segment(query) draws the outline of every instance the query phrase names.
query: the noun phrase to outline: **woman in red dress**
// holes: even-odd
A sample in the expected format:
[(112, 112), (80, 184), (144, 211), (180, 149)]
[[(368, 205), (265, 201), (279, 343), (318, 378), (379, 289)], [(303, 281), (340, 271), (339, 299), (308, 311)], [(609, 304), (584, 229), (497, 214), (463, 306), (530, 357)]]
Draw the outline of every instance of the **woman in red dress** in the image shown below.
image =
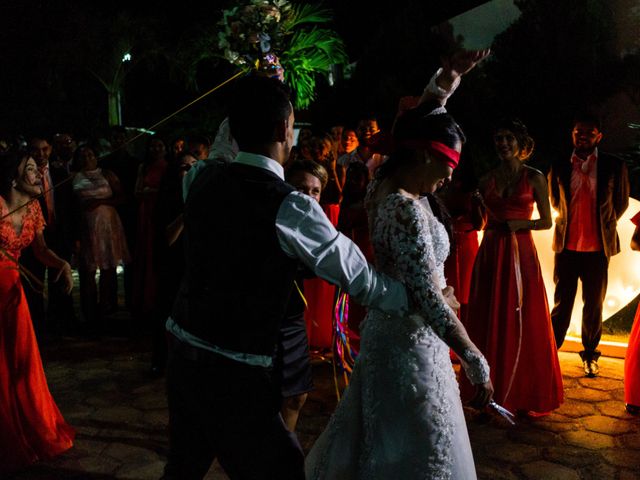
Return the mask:
[[(626, 410), (631, 414), (636, 415), (640, 415), (640, 306), (639, 304), (635, 317), (631, 333), (629, 338), (627, 351), (625, 359), (624, 381)], [(631, 243), (632, 250), (640, 251), (640, 212), (638, 212), (631, 220), (636, 226)]]
[[(309, 342), (311, 346), (320, 349), (326, 349), (331, 348), (333, 331), (333, 319), (336, 296), (336, 287), (320, 278), (314, 278), (304, 281), (304, 289), (308, 307), (305, 313)], [(311, 150), (312, 160), (324, 167), (328, 174), (328, 180), (326, 185), (323, 189), (320, 203), (325, 213), (333, 225), (337, 227), (340, 210), (340, 204), (342, 197), (342, 186), (344, 182), (344, 168), (338, 165), (332, 155), (332, 143), (330, 137), (325, 136), (321, 137), (314, 137), (311, 141)]]
[[(501, 160), (501, 164), (480, 181), (480, 192), (476, 197), (485, 209), (487, 225), (474, 265), (466, 326), (470, 337), (486, 357), (491, 369), (491, 377), (495, 390), (494, 399), (507, 408), (532, 415), (546, 413), (558, 407), (563, 401), (563, 385), (544, 284), (531, 230), (551, 228), (551, 217), (546, 180), (542, 173), (523, 164), (533, 151), (533, 141), (520, 121), (506, 121), (496, 129), (494, 139), (496, 151)], [(541, 217), (531, 221), (534, 201)], [(467, 396), (472, 391), (463, 384)]]
[(137, 318), (140, 327), (149, 329), (152, 325), (152, 314), (154, 310), (156, 299), (156, 272), (154, 268), (154, 245), (156, 228), (155, 221), (155, 210), (161, 183), (168, 166), (166, 158), (166, 147), (164, 141), (158, 138), (152, 138), (149, 143), (145, 159), (139, 168), (135, 189), (135, 194), (138, 199), (138, 216), (136, 240), (136, 244), (134, 256), (133, 303), (134, 314)]
[(441, 198), (451, 218), (452, 237), (451, 252), (445, 263), (445, 275), (449, 286), (453, 287), (455, 296), (460, 304), (459, 317), (463, 324), (466, 324), (472, 271), (479, 246), (478, 232), (482, 227), (483, 220), (472, 200), (473, 191), (477, 189), (478, 181), (472, 170), (471, 163), (463, 159), (453, 174), (451, 181), (435, 194)]
[(22, 250), (31, 244), (37, 258), (49, 267), (59, 268), (58, 276), (64, 290), (69, 294), (73, 283), (70, 265), (47, 248), (43, 237), (44, 219), (38, 202), (30, 200), (41, 193), (41, 176), (33, 159), (24, 152), (13, 153), (0, 156), (0, 474), (22, 468), (42, 459), (50, 458), (71, 448), (75, 432), (63, 419), (48, 389), (27, 303), (20, 278), (18, 259)]

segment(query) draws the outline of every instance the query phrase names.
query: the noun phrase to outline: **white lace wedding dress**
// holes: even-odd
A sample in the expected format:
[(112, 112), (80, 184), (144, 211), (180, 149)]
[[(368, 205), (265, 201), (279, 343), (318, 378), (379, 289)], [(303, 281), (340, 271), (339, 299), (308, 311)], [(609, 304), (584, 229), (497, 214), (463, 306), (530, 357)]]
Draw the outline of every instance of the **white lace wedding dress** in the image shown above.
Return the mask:
[(399, 194), (390, 194), (369, 215), (373, 225), (371, 232), (378, 270), (404, 283), (420, 315), (396, 317), (371, 310), (364, 322), (361, 333), (361, 350), (344, 397), (307, 458), (306, 471), (308, 480), (394, 480), (439, 479), (465, 480), (477, 478), (457, 384), (449, 355), (449, 347), (439, 338), (451, 323), (450, 311), (440, 292), (446, 286), (443, 265), (450, 248), (447, 234), (441, 223), (434, 217), (427, 199), (418, 201)]

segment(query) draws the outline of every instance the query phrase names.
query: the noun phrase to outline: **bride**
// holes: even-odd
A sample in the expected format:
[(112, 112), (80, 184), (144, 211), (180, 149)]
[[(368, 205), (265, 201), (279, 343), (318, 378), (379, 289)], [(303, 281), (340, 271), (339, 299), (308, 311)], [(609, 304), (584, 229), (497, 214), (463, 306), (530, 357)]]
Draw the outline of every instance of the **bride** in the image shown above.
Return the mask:
[(417, 106), (399, 117), (394, 128), (395, 152), (379, 169), (369, 191), (367, 204), (377, 269), (403, 282), (413, 302), (416, 314), (397, 318), (371, 309), (363, 325), (360, 354), (344, 397), (307, 458), (306, 473), (310, 480), (368, 479), (476, 479), (476, 474), (457, 383), (449, 355), (449, 347), (459, 356), (467, 376), (477, 389), (472, 405), (483, 408), (491, 400), (493, 389), (486, 360), (471, 341), (454, 311), (458, 304), (446, 283), (443, 266), (450, 247), (445, 227), (438, 221), (423, 193), (433, 192), (449, 179), (458, 161), (464, 134), (444, 108), (444, 104), (459, 82), (460, 77), (486, 56), (488, 51), (459, 53), (448, 59), (430, 83)]

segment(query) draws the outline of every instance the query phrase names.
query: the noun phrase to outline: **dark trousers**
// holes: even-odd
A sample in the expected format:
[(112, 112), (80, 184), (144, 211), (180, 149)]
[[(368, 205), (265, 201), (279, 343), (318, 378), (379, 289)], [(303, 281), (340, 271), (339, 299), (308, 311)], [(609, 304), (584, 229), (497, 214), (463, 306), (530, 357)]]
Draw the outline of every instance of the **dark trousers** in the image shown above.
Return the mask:
[(280, 405), (280, 394), (272, 379), (270, 370), (259, 367), (252, 367), (194, 347), (188, 347), (174, 340), (171, 344), (167, 376), (167, 385), (170, 420), (170, 449), (163, 479), (203, 479), (216, 457), (231, 479), (256, 480), (261, 479), (304, 480), (304, 455), (295, 435), (286, 429), (279, 413)]
[(603, 251), (593, 252), (579, 252), (567, 250), (555, 254), (554, 279), (555, 284), (554, 305), (551, 316), (557, 347), (562, 346), (570, 321), (575, 299), (578, 279), (582, 282), (583, 313), (582, 318), (582, 341), (584, 350), (581, 354), (583, 360), (597, 359), (600, 353), (597, 349), (602, 333), (602, 307), (608, 283), (608, 267), (609, 261)]

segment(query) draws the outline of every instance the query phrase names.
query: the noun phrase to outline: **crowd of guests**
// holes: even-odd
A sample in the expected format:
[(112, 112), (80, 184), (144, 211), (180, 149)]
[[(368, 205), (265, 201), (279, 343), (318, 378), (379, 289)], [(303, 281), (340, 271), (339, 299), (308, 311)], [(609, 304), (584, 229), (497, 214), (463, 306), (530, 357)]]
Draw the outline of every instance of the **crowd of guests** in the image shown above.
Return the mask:
[[(194, 166), (209, 159), (234, 155), (231, 138), (219, 151), (205, 136), (182, 137), (169, 144), (155, 135), (148, 142), (143, 159), (129, 153), (127, 129), (113, 127), (108, 148), (96, 141), (77, 142), (70, 133), (31, 137), (21, 149), (7, 147), (1, 158), (0, 281), (0, 343), (4, 347), (0, 365), (0, 388), (9, 391), (13, 356), (27, 359), (33, 379), (28, 383), (33, 390), (1, 396), (7, 410), (32, 412), (39, 407), (47, 422), (33, 421), (34, 434), (25, 435), (21, 414), (15, 413), (8, 429), (0, 429), (1, 445), (19, 437), (23, 440), (0, 463), (11, 467), (54, 455), (72, 446), (73, 430), (64, 422), (48, 392), (33, 330), (40, 339), (51, 333), (84, 333), (99, 337), (105, 330), (105, 322), (118, 308), (117, 268), (124, 267), (124, 306), (132, 313), (132, 333), (153, 337), (152, 374), (163, 374), (167, 356), (165, 329), (183, 275), (184, 177)], [(447, 230), (452, 250), (445, 264), (448, 285), (453, 287), (457, 312), (470, 338), (489, 361), (495, 401), (512, 410), (532, 417), (548, 414), (563, 403), (563, 386), (557, 352), (564, 340), (578, 277), (586, 288), (582, 359), (587, 377), (596, 377), (608, 259), (620, 250), (614, 225), (627, 207), (629, 186), (623, 162), (596, 151), (602, 135), (599, 120), (590, 116), (576, 117), (573, 133), (574, 152), (567, 168), (558, 163), (547, 176), (525, 164), (535, 147), (525, 125), (513, 118), (496, 124), (493, 139), (499, 166), (477, 178), (470, 162), (463, 158), (450, 181), (441, 181), (436, 192), (426, 194), (431, 210)], [(388, 159), (388, 146), (375, 118), (365, 116), (354, 126), (335, 126), (326, 132), (302, 129), (284, 169), (288, 184), (318, 201), (331, 223), (358, 246), (368, 261), (374, 263), (366, 206), (367, 187)], [(278, 357), (283, 399), (282, 414), (288, 429), (293, 431), (308, 392), (312, 389), (309, 347), (330, 348), (336, 291), (332, 285), (301, 269), (296, 275), (296, 289), (280, 333)], [(531, 231), (552, 228), (551, 204), (561, 212), (556, 224), (556, 307), (550, 312)], [(640, 412), (637, 379), (638, 318), (631, 336), (625, 379), (627, 411)], [(349, 330), (356, 344), (366, 309), (350, 302)], [(69, 292), (72, 267), (79, 273), (81, 318), (77, 317)], [(45, 429), (55, 432), (54, 439), (40, 445), (32, 441)], [(463, 398), (469, 401), (475, 392), (463, 376), (460, 380)], [(607, 206), (606, 219), (592, 214), (602, 203)], [(637, 229), (631, 247), (640, 250)], [(540, 218), (531, 219), (534, 205)], [(485, 230), (479, 245), (478, 230)]]

